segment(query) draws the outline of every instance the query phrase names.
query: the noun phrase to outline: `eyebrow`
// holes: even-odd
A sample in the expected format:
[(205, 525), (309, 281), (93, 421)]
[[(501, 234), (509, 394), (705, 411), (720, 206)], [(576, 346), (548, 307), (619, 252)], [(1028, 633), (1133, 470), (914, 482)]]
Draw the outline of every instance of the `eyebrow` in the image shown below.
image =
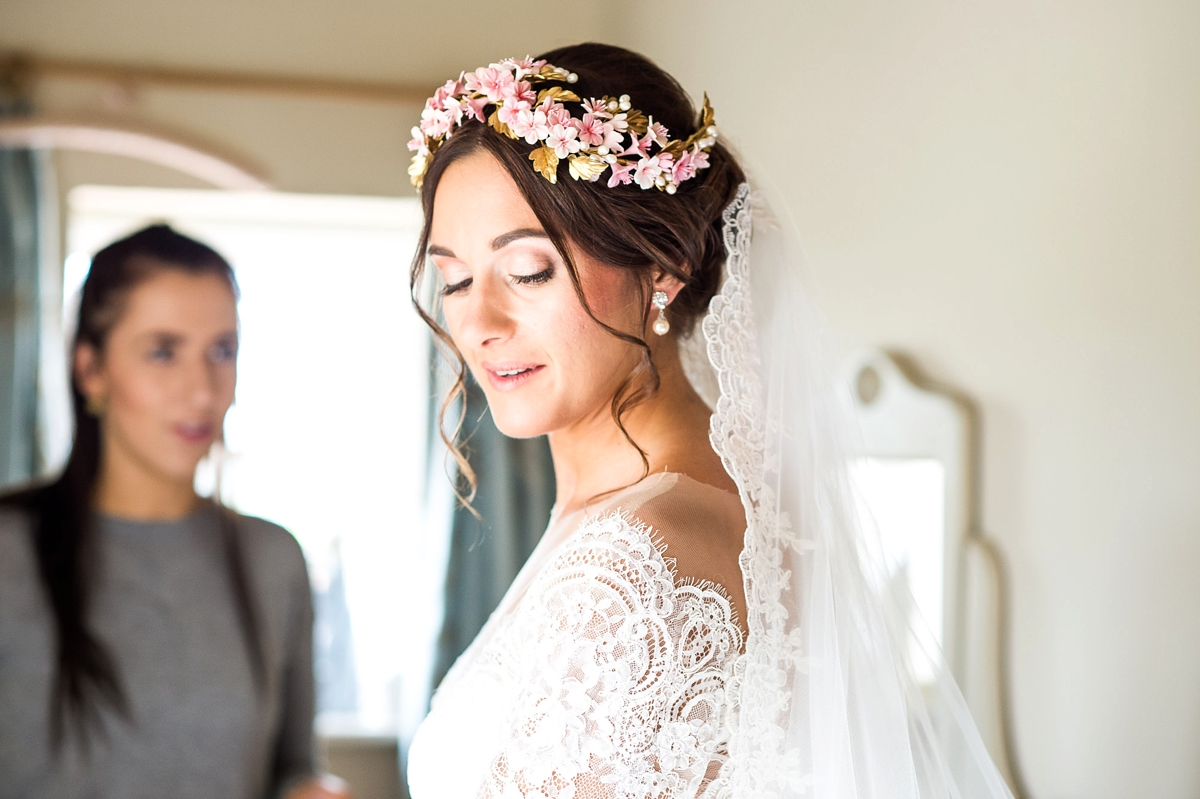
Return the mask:
[(185, 341), (185, 336), (173, 332), (160, 330), (150, 330), (142, 334), (140, 338), (147, 341), (152, 341), (156, 344), (177, 345)]
[[(499, 235), (491, 241), (490, 246), (493, 251), (501, 249), (511, 243), (524, 238), (532, 238), (549, 239), (549, 235), (543, 230), (535, 228), (521, 228)], [(428, 254), (449, 257), (456, 257), (452, 250), (438, 245), (430, 245), (427, 250)]]

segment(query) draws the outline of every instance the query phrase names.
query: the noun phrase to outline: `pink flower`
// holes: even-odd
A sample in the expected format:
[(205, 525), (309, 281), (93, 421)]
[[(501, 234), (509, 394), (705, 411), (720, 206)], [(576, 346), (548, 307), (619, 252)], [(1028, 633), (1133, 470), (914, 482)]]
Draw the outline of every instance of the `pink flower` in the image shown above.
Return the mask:
[(574, 122), (580, 133), (580, 139), (590, 147), (606, 147), (611, 153), (620, 150), (622, 135), (616, 132), (611, 124), (591, 113), (586, 113), (581, 120)]
[(479, 84), (479, 91), (486, 95), (488, 101), (494, 103), (502, 99), (506, 87), (515, 82), (513, 73), (499, 65), (493, 65), (486, 68), (482, 67), (475, 70), (475, 75)]
[(525, 102), (531, 105), (536, 101), (536, 93), (533, 91), (530, 83), (526, 81), (517, 81), (504, 86), (502, 99), (505, 104), (520, 102)]
[(425, 136), (431, 138), (439, 138), (448, 134), (451, 128), (451, 113), (445, 110), (427, 105), (422, 114), (420, 125), (420, 129)]
[(627, 113), (622, 112), (611, 117), (611, 122), (617, 132), (625, 133), (628, 129)]
[(444, 104), (445, 112), (449, 117), (451, 127), (461, 124), (464, 114), (464, 107), (465, 103), (457, 97), (448, 97)]
[(577, 124), (579, 131), (579, 139), (590, 147), (597, 147), (603, 145), (609, 133), (615, 133), (611, 125), (603, 121), (591, 112), (585, 114)]
[(534, 144), (545, 139), (549, 135), (550, 129), (545, 111), (540, 107), (536, 110), (524, 110), (519, 113), (516, 122), (510, 126), (515, 134), (524, 137), (527, 143)]
[(422, 152), (426, 150), (426, 144), (424, 135), (419, 126), (414, 126), (411, 130), (412, 139), (408, 143), (408, 150)]
[(602, 119), (609, 119), (613, 116), (608, 111), (606, 106), (602, 100), (591, 98), (582, 102), (585, 113), (593, 115)]
[(522, 112), (530, 111), (530, 103), (520, 100), (511, 102), (507, 101), (497, 110), (498, 120), (509, 126), (519, 136), (525, 136), (524, 128), (521, 132), (517, 132), (518, 121)]
[(540, 106), (545, 110), (548, 123), (552, 126), (568, 126), (571, 122), (571, 116), (563, 104), (552, 101), (549, 99)]
[(650, 118), (647, 132), (644, 136), (653, 143), (663, 146), (668, 142), (668, 129), (664, 126), (658, 123), (653, 122), (653, 118)]
[(511, 59), (508, 61), (515, 70), (515, 77), (518, 81), (526, 75), (537, 73), (547, 62), (544, 60), (534, 60), (531, 56), (527, 56), (523, 59)]
[(563, 159), (574, 153), (578, 152), (582, 144), (577, 138), (578, 132), (574, 126), (568, 125), (555, 124), (551, 128), (546, 140), (546, 145), (553, 149), (559, 158)]
[(611, 175), (606, 186), (612, 188), (618, 185), (623, 185), (631, 183), (633, 179), (630, 173), (634, 170), (634, 166), (618, 163), (611, 164)]
[(462, 102), (464, 113), (469, 116), (473, 117), (480, 122), (486, 122), (483, 112), (483, 108), (488, 104), (486, 98), (464, 98)]
[(697, 168), (695, 161), (695, 154), (690, 151), (682, 154), (679, 159), (675, 163), (672, 173), (672, 181), (677, 184), (692, 178), (695, 175)]
[(443, 109), (448, 98), (454, 97), (462, 92), (462, 83), (459, 81), (447, 81), (443, 86), (438, 88), (433, 96), (427, 102), (427, 107), (432, 106), (435, 110), (439, 110)]
[(628, 148), (617, 154), (621, 156), (637, 156), (644, 158), (648, 156), (648, 150), (652, 143), (648, 134), (640, 140), (632, 131), (629, 135), (631, 142)]
[(656, 180), (661, 174), (663, 170), (659, 164), (659, 159), (656, 155), (655, 157), (643, 158), (638, 162), (634, 170), (633, 179), (643, 190), (648, 189), (654, 186)]

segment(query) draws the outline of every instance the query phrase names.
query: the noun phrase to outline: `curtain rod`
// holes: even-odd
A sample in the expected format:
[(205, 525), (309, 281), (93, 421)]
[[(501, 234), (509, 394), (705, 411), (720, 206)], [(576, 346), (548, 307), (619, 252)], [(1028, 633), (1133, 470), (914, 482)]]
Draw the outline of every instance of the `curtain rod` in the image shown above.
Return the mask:
[(200, 69), (52, 58), (7, 53), (0, 56), (0, 69), (12, 84), (26, 87), (32, 79), (61, 78), (92, 81), (134, 87), (146, 85), (180, 88), (314, 96), (336, 99), (396, 104), (422, 104), (433, 91), (408, 84)]

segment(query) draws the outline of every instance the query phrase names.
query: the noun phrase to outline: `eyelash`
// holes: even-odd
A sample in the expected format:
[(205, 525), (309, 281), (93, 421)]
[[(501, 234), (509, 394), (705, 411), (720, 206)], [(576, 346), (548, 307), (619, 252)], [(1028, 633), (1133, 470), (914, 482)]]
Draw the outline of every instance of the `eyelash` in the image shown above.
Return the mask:
[(537, 285), (545, 283), (552, 279), (554, 272), (554, 266), (548, 266), (547, 268), (537, 273), (530, 275), (520, 275), (511, 277), (514, 283), (520, 285)]
[[(550, 266), (540, 272), (530, 275), (514, 275), (511, 279), (514, 284), (521, 285), (539, 285), (550, 281), (554, 275), (554, 267)], [(443, 295), (447, 296), (463, 290), (469, 287), (473, 281), (470, 277), (457, 283), (445, 286), (442, 291)]]

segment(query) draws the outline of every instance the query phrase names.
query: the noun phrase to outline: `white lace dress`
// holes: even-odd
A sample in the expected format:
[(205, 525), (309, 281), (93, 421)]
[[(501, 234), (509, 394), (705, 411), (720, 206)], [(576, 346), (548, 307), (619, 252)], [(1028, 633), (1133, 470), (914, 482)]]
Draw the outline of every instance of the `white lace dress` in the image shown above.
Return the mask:
[[(679, 574), (661, 539), (688, 542), (687, 563), (705, 564), (706, 549), (745, 529), (739, 497), (674, 473), (656, 474), (586, 510), (551, 520), (547, 532), (483, 630), (445, 678), (410, 748), (409, 781), (413, 799), (472, 799), (476, 797), (587, 799), (625, 798), (686, 799), (702, 795), (726, 759), (729, 733), (726, 691), (742, 648), (743, 634), (727, 591), (701, 574)], [(672, 534), (686, 524), (686, 536)]]

